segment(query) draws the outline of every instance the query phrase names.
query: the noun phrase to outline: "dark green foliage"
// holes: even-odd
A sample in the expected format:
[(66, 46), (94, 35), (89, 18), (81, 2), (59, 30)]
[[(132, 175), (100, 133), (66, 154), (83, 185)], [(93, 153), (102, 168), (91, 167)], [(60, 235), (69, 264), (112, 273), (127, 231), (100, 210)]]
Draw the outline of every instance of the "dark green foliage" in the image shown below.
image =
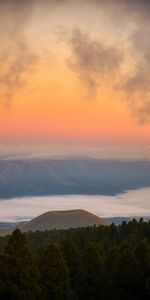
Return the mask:
[(150, 276), (150, 251), (149, 242), (147, 240), (143, 240), (141, 241), (136, 245), (135, 250), (135, 255), (139, 263), (140, 267), (142, 270), (145, 276)]
[(78, 299), (92, 300), (101, 299), (106, 299), (110, 294), (111, 290), (110, 279), (106, 271), (104, 261), (104, 257), (100, 255), (100, 254), (99, 250), (97, 246), (93, 244), (89, 244), (85, 249), (82, 256), (80, 271), (78, 277), (78, 285), (77, 287)]
[(57, 230), (24, 234), (17, 229), (10, 237), (0, 238), (0, 300), (82, 300), (142, 300), (146, 300), (150, 299), (150, 222), (145, 223), (141, 218), (138, 223), (135, 219), (128, 223), (124, 222), (118, 226), (112, 225), (108, 227), (103, 226), (62, 230)]
[(20, 300), (20, 299), (24, 300), (29, 299), (33, 300), (38, 298), (40, 294), (40, 290), (38, 286), (38, 270), (36, 258), (35, 256), (29, 248), (27, 244), (26, 238), (25, 234), (22, 234), (17, 228), (9, 238), (5, 253), (5, 256), (1, 257), (0, 271), (1, 277), (1, 282), (0, 293), (1, 297), (5, 299)]
[(61, 244), (60, 244), (63, 255), (64, 258), (68, 266), (72, 280), (75, 278), (78, 273), (80, 265), (80, 253), (77, 247), (72, 240), (68, 239), (66, 239), (62, 241)]
[(143, 275), (140, 269), (137, 261), (132, 250), (128, 248), (122, 248), (122, 250), (119, 254), (117, 259), (116, 259), (112, 277), (113, 279), (115, 291), (117, 291), (116, 298), (119, 299), (125, 299), (123, 300), (130, 299), (141, 299), (142, 295), (143, 285), (142, 287)]
[(73, 242), (71, 239), (66, 239), (62, 241), (60, 245), (63, 256), (67, 264), (69, 272), (70, 278), (70, 285), (72, 292), (72, 298), (75, 299), (77, 298), (76, 289), (77, 278), (79, 271), (80, 267), (81, 259), (80, 253), (77, 247)]
[(43, 288), (44, 292), (44, 299), (48, 300), (49, 299), (57, 300), (58, 299), (62, 300), (66, 300), (70, 298), (69, 277), (69, 272), (66, 264), (64, 260), (61, 252), (59, 247), (53, 244), (49, 244), (43, 251), (40, 260), (40, 264), (41, 284)]

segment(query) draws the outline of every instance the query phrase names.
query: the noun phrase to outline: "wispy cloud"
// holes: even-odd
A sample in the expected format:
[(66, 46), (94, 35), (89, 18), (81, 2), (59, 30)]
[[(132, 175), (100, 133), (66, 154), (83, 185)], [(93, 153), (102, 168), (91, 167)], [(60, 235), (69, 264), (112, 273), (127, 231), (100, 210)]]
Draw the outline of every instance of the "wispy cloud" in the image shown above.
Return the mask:
[(21, 86), (25, 84), (26, 80), (25, 75), (30, 73), (35, 65), (37, 61), (38, 57), (36, 53), (33, 53), (28, 42), (25, 34), (25, 30), (30, 17), (32, 13), (33, 5), (32, 1), (30, 2), (28, 1), (9, 0), (5, 1), (0, 1), (0, 17), (1, 21), (0, 36), (0, 42), (1, 46), (0, 53), (0, 63), (1, 67), (0, 74), (0, 83), (2, 90), (1, 98), (5, 103), (7, 107), (9, 107), (12, 99), (15, 94)]
[[(133, 115), (137, 118), (140, 123), (150, 123), (150, 67), (149, 69), (150, 61), (150, 28), (150, 22), (149, 18), (150, 6), (150, 1), (142, 1), (136, 0), (133, 2), (126, 0), (121, 1), (115, 0), (108, 0), (106, 1), (94, 1), (93, 6), (97, 7), (103, 14), (107, 18), (104, 22), (103, 27), (107, 26), (106, 22), (111, 24), (116, 41), (113, 45), (107, 46), (101, 38), (101, 32), (99, 35), (99, 39), (92, 39), (89, 34), (84, 32), (79, 29), (74, 30), (70, 39), (69, 40), (72, 56), (68, 64), (71, 70), (76, 73), (80, 81), (87, 89), (90, 93), (90, 99), (91, 97), (91, 91), (96, 99), (96, 92), (99, 87), (100, 89), (104, 81), (110, 86), (111, 84), (114, 90), (122, 92), (131, 110)], [(111, 31), (109, 36), (105, 37), (107, 42), (111, 36)], [(125, 36), (126, 42), (122, 43), (124, 35)], [(126, 68), (126, 72), (121, 71)], [(128, 72), (126, 64), (128, 64)]]
[[(26, 29), (34, 24), (29, 22), (37, 8), (42, 12), (37, 14), (40, 24), (47, 18), (43, 32), (50, 32), (54, 34), (54, 28), (64, 28), (64, 32), (68, 32), (68, 38), (61, 36), (71, 51), (71, 58), (68, 57), (67, 64), (71, 71), (75, 73), (82, 85), (87, 89), (90, 94), (90, 98), (96, 98), (97, 91), (104, 83), (115, 90), (122, 92), (132, 112), (141, 123), (150, 123), (150, 117), (150, 56), (149, 52), (150, 46), (150, 21), (149, 17), (150, 9), (150, 1), (146, 0), (137, 0), (133, 1), (127, 0), (95, 0), (91, 1), (79, 0), (75, 1), (71, 0), (25, 0), (0, 0), (0, 42), (1, 46), (0, 53), (0, 76), (1, 98), (9, 108), (11, 100), (19, 89), (26, 83), (28, 74), (36, 70), (39, 58), (38, 51), (31, 49), (31, 45), (26, 34)], [(91, 24), (91, 31), (86, 16), (88, 12), (89, 19), (93, 21), (95, 25)], [(43, 50), (47, 41), (47, 36), (43, 37)], [(127, 63), (129, 68), (128, 72), (121, 72), (126, 69)], [(104, 34), (107, 27), (107, 35)], [(81, 19), (81, 11), (83, 17)], [(49, 22), (52, 18), (53, 22)]]
[[(125, 92), (133, 113), (137, 116), (140, 123), (150, 122), (150, 67), (149, 69), (150, 61), (150, 51), (149, 53), (150, 45), (150, 31), (149, 29), (150, 23), (142, 26), (136, 30), (132, 37), (133, 53), (133, 63), (135, 60), (135, 68), (133, 73), (127, 75), (127, 77), (123, 78), (120, 84), (121, 89)], [(140, 22), (145, 22), (142, 18)]]
[(93, 40), (87, 33), (83, 33), (80, 29), (75, 29), (72, 34), (71, 38), (69, 39), (69, 43), (72, 50), (72, 56), (69, 61), (68, 65), (77, 75), (81, 81), (81, 82), (85, 84), (87, 88), (90, 93), (90, 96), (95, 97), (96, 91), (99, 86), (106, 80), (110, 80), (115, 77), (117, 77), (117, 73), (119, 70), (120, 64), (122, 60), (122, 54), (118, 50), (113, 47), (104, 45), (103, 43), (97, 40)]

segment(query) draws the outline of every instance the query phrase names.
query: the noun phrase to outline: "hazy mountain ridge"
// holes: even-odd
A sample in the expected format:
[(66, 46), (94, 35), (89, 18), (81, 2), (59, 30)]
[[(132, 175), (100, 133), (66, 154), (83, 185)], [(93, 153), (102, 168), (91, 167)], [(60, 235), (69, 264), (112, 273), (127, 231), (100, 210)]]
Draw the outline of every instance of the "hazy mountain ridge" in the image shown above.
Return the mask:
[(150, 161), (144, 161), (96, 160), (97, 159), (87, 160), (83, 159), (77, 160), (64, 160), (20, 160), (12, 161), (10, 160), (0, 161), (0, 198), (9, 198), (27, 196), (46, 195), (77, 194), (102, 195), (114, 195), (125, 192), (126, 190), (146, 187), (150, 186)]

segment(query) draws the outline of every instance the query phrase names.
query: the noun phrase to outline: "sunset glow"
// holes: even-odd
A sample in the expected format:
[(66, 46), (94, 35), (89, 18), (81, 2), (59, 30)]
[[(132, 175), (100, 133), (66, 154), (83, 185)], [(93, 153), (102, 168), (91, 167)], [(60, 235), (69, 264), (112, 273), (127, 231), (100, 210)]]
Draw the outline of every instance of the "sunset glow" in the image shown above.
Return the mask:
[[(1, 38), (3, 42), (0, 54), (1, 63), (0, 80), (0, 135), (1, 143), (7, 143), (13, 141), (24, 143), (33, 141), (38, 143), (56, 141), (90, 141), (94, 141), (119, 145), (124, 144), (130, 145), (135, 143), (148, 145), (150, 137), (150, 121), (148, 113), (149, 105), (149, 89), (147, 82), (150, 75), (146, 68), (146, 54), (139, 44), (139, 38), (145, 44), (145, 36), (143, 36), (142, 28), (138, 29), (138, 19), (143, 20), (145, 12), (140, 10), (142, 6), (137, 0), (137, 14), (132, 15), (133, 6), (119, 4), (116, 0), (111, 2), (95, 1), (70, 1), (31, 1), (16, 7), (10, 2), (1, 4)], [(142, 80), (138, 70), (140, 65)], [(123, 15), (123, 21), (119, 21)], [(84, 8), (84, 16), (82, 13)]]

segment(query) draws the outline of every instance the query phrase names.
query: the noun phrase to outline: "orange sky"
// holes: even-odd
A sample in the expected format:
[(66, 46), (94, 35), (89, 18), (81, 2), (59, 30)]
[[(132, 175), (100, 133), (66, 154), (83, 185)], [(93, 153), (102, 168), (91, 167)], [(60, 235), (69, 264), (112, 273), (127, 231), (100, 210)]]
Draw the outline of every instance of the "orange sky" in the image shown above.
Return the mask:
[[(34, 141), (69, 140), (83, 140), (88, 141), (95, 140), (115, 144), (129, 143), (149, 144), (150, 134), (150, 125), (146, 110), (148, 103), (147, 96), (150, 92), (137, 88), (135, 91), (135, 85), (131, 87), (132, 78), (137, 68), (139, 56), (137, 51), (133, 60), (133, 48), (128, 37), (132, 32), (136, 24), (136, 20), (123, 28), (119, 30), (114, 22), (108, 16), (103, 8), (87, 5), (85, 12), (82, 0), (73, 8), (73, 1), (67, 8), (54, 6), (53, 12), (36, 7), (27, 23), (11, 38), (9, 30), (12, 25), (16, 28), (13, 19), (16, 13), (20, 23), (18, 11), (12, 13), (12, 23), (6, 25), (4, 20), (4, 31), (6, 31), (6, 37), (11, 39), (3, 46), (6, 53), (0, 76), (0, 138), (2, 142), (17, 141)], [(124, 54), (123, 60), (119, 51)], [(90, 15), (91, 27), (88, 21)], [(13, 51), (9, 52), (9, 45)], [(81, 9), (84, 13), (82, 19)], [(72, 17), (70, 12), (74, 12)], [(101, 26), (103, 23), (103, 31)], [(5, 14), (7, 15), (7, 8)]]
[(38, 75), (38, 87), (32, 90), (32, 81), (34, 86), (37, 78), (27, 77), (30, 82), (30, 86), (26, 86), (17, 92), (11, 104), (10, 108), (5, 107), (5, 105), (1, 105), (0, 110), (0, 136), (8, 139), (19, 139), (32, 140), (32, 138), (40, 142), (43, 139), (50, 141), (52, 139), (56, 140), (63, 139), (71, 139), (96, 140), (104, 142), (112, 141), (121, 142), (124, 140), (129, 143), (138, 142), (147, 143), (150, 137), (150, 128), (149, 124), (139, 124), (132, 115), (128, 105), (123, 100), (118, 93), (108, 89), (99, 92), (95, 99), (90, 99), (90, 95), (87, 95), (86, 91), (81, 87), (77, 80), (73, 78), (71, 72), (63, 69), (54, 75), (47, 74), (46, 70), (42, 70)]

